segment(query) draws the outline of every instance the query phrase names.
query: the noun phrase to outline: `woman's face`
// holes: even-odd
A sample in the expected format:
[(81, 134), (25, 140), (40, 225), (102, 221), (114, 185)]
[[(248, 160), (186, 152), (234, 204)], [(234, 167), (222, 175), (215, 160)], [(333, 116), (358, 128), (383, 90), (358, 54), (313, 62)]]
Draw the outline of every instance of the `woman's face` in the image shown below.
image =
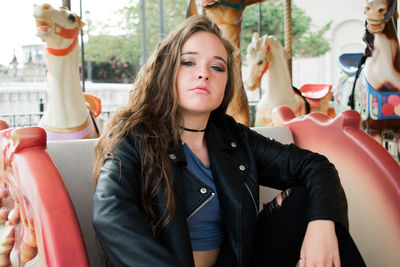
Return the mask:
[(177, 76), (178, 104), (183, 114), (190, 114), (194, 115), (199, 114), (207, 114), (219, 107), (223, 99), (227, 80), (227, 52), (221, 40), (215, 35), (211, 33), (202, 31), (194, 34), (188, 38), (182, 47), (181, 54), (181, 61)]

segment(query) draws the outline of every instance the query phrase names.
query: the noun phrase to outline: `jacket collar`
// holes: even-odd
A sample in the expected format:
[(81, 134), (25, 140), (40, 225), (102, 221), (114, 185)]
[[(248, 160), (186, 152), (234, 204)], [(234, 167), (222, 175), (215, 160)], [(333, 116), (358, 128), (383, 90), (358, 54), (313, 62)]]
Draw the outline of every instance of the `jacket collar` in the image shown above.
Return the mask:
[(169, 157), (173, 163), (181, 163), (185, 165), (187, 164), (186, 158), (185, 155), (183, 148), (183, 145), (178, 145), (177, 149), (176, 147), (175, 149), (172, 143), (169, 145), (168, 154)]
[(212, 113), (209, 121), (207, 126), (206, 137), (207, 143), (210, 141), (215, 142), (218, 148), (225, 151), (232, 151), (237, 149), (238, 140), (236, 136), (230, 131), (222, 130), (230, 127), (224, 127), (227, 122), (228, 118), (233, 119), (226, 115), (221, 115), (217, 113)]
[[(216, 147), (221, 150), (228, 151), (232, 151), (237, 149), (238, 142), (236, 137), (232, 135), (232, 132), (228, 131), (221, 133), (219, 127), (216, 126), (224, 120), (220, 118), (220, 115), (215, 114), (211, 114), (211, 116), (206, 129), (205, 137), (208, 144), (210, 138), (215, 143)], [(168, 154), (171, 160), (176, 163), (180, 163), (187, 164), (186, 158), (184, 153), (183, 146), (178, 146), (178, 148), (174, 148), (172, 142), (169, 146)]]

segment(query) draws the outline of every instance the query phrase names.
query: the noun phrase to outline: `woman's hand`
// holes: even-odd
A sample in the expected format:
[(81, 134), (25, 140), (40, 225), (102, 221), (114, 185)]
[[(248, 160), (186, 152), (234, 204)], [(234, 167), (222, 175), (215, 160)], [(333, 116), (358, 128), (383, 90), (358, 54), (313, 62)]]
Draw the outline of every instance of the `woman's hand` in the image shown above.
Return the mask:
[(317, 220), (309, 222), (303, 242), (300, 253), (300, 262), (299, 267), (340, 267), (340, 259), (339, 254), (338, 243), (335, 231), (335, 226), (333, 221), (323, 220)]

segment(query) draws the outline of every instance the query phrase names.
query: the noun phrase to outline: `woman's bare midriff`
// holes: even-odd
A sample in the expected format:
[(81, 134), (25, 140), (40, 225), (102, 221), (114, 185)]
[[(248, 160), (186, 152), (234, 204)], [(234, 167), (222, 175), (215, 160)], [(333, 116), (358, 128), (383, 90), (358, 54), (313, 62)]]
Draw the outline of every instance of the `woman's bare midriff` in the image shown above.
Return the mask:
[(193, 256), (195, 264), (195, 267), (213, 267), (215, 264), (217, 260), (219, 254), (220, 248), (218, 248), (214, 249), (205, 251), (193, 251)]

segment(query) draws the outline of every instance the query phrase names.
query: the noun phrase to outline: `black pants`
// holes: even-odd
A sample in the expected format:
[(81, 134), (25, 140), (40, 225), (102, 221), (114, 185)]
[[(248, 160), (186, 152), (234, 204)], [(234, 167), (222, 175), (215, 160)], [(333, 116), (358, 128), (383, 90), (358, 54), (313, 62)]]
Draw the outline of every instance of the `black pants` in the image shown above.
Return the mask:
[[(274, 267), (291, 267), (296, 266), (300, 256), (301, 245), (305, 235), (307, 224), (306, 219), (307, 195), (304, 187), (296, 187), (291, 189), (289, 194), (282, 202), (281, 206), (277, 207), (276, 205), (266, 204), (260, 214), (257, 223), (257, 237), (251, 267), (269, 266)], [(339, 250), (342, 267), (350, 267), (366, 266), (349, 232), (342, 226), (336, 223), (335, 227), (338, 240)]]

